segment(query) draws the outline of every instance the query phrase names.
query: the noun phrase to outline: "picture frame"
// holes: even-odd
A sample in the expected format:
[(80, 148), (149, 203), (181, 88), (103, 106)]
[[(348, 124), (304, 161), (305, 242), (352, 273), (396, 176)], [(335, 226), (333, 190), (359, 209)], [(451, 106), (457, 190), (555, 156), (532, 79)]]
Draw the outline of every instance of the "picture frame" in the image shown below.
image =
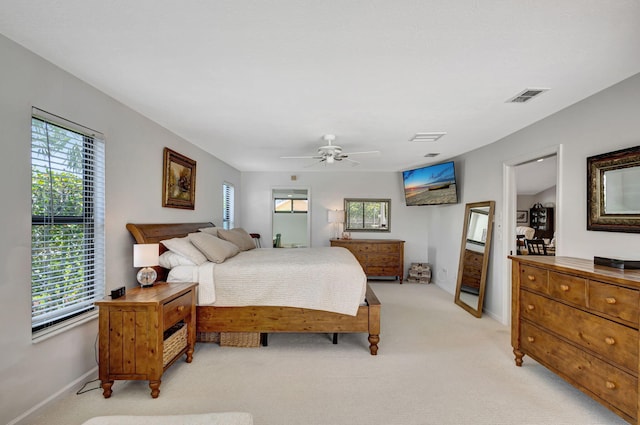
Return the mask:
[(165, 147), (163, 153), (163, 177), (162, 206), (164, 207), (195, 210), (196, 171), (196, 161), (189, 158), (171, 149)]
[(628, 148), (593, 156), (587, 158), (587, 230), (632, 233), (640, 233), (640, 146)]
[(516, 223), (521, 224), (528, 224), (529, 222), (529, 212), (525, 210), (517, 210), (516, 217)]

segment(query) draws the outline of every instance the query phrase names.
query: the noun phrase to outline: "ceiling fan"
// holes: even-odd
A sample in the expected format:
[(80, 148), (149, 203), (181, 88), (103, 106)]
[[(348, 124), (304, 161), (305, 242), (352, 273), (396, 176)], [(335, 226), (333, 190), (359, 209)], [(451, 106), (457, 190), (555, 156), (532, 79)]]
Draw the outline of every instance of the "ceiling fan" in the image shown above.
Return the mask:
[(342, 151), (342, 147), (331, 143), (335, 140), (336, 136), (331, 134), (326, 134), (322, 138), (326, 145), (319, 147), (317, 155), (309, 156), (284, 156), (279, 158), (284, 159), (316, 159), (320, 163), (332, 164), (337, 161), (345, 160), (351, 162), (354, 167), (360, 163), (348, 157), (352, 155), (371, 154), (379, 154), (379, 151), (373, 151), (351, 152), (347, 153)]

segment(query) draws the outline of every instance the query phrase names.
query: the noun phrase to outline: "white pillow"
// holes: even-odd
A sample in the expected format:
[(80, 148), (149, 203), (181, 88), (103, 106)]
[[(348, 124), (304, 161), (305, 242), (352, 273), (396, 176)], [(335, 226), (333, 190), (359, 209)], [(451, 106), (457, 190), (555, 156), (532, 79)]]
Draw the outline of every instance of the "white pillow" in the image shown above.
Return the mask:
[(239, 249), (236, 245), (232, 243), (203, 232), (198, 232), (196, 233), (190, 233), (189, 236), (191, 243), (201, 251), (201, 253), (205, 255), (208, 260), (214, 263), (221, 263), (239, 253)]
[(170, 239), (161, 241), (161, 242), (167, 249), (185, 257), (191, 261), (196, 265), (200, 265), (207, 261), (207, 259), (190, 241), (188, 235), (187, 237), (177, 238)]
[(256, 248), (255, 242), (248, 232), (247, 232), (242, 228), (235, 228), (230, 230), (218, 229), (218, 237), (233, 243), (238, 246), (241, 251), (245, 251), (250, 250)]
[(192, 261), (185, 257), (172, 251), (167, 251), (159, 256), (159, 265), (163, 267), (168, 269), (172, 269), (178, 266), (195, 266), (196, 264)]
[(207, 228), (203, 228), (197, 229), (200, 231), (218, 237), (218, 228), (216, 227), (205, 227)]

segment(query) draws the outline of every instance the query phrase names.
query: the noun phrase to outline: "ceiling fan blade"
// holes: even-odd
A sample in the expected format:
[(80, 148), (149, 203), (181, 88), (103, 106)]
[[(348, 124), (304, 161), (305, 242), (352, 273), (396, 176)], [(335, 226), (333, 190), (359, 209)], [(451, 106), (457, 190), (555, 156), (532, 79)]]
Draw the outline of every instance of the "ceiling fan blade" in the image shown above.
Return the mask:
[(360, 162), (344, 157), (343, 159), (344, 159), (351, 162), (353, 164), (350, 166), (356, 166), (360, 164)]
[(350, 155), (369, 154), (380, 154), (380, 151), (362, 151), (360, 152), (346, 152), (341, 154), (341, 155), (346, 156)]
[(279, 158), (282, 159), (321, 159), (324, 157), (318, 156), (283, 156)]
[(309, 168), (322, 163), (325, 162), (325, 166), (326, 164), (325, 160), (327, 159), (323, 158), (318, 161), (312, 163), (303, 167), (304, 168)]

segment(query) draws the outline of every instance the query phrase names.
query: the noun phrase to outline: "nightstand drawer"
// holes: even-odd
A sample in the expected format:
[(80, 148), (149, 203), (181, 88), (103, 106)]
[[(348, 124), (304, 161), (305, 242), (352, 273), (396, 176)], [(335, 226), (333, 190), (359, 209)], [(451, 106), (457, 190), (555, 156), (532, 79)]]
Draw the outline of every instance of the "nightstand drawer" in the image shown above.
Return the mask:
[(163, 309), (163, 318), (164, 326), (163, 331), (169, 328), (182, 319), (188, 316), (191, 312), (193, 290), (164, 304)]

